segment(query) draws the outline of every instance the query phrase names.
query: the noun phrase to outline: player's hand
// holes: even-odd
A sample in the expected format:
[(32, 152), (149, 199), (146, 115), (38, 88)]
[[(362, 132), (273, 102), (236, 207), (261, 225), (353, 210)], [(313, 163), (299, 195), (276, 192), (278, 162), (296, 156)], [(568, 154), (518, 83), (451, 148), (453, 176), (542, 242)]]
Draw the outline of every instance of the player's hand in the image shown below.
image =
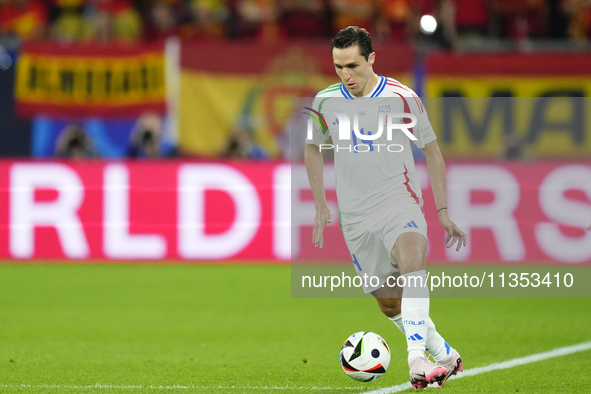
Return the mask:
[(457, 242), (456, 252), (460, 250), (462, 246), (466, 247), (467, 243), (467, 236), (449, 217), (447, 210), (441, 210), (438, 215), (441, 226), (446, 230), (447, 236), (445, 242), (446, 247), (450, 248)]
[(332, 213), (328, 206), (325, 205), (317, 207), (316, 212), (313, 229), (313, 242), (316, 248), (323, 248), (323, 231), (327, 224), (332, 222)]

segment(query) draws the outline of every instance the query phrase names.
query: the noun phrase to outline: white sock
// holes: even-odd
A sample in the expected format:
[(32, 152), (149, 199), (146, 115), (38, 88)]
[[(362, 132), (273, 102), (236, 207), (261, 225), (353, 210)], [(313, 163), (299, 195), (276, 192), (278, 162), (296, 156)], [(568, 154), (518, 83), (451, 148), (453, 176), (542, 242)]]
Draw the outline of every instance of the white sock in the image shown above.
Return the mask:
[(446, 342), (442, 336), (437, 332), (434, 324), (432, 320), (428, 317), (427, 322), (428, 331), (427, 336), (426, 349), (427, 353), (431, 355), (436, 362), (444, 361), (449, 356), (450, 346)]
[(393, 317), (389, 317), (389, 318), (396, 326), (402, 333), (402, 334), (406, 336), (404, 326), (402, 322), (402, 315), (401, 313)]
[(402, 299), (401, 312), (405, 335), (407, 339), (408, 360), (418, 357), (424, 357), (426, 346), (428, 333), (429, 307), (429, 292), (426, 283), (426, 270), (421, 270), (402, 275), (406, 280)]
[[(427, 332), (426, 352), (433, 357), (434, 361), (444, 361), (448, 356), (450, 347), (436, 330), (432, 320), (429, 318), (427, 322), (428, 331)], [(389, 318), (406, 337), (405, 330), (402, 319), (402, 313)]]

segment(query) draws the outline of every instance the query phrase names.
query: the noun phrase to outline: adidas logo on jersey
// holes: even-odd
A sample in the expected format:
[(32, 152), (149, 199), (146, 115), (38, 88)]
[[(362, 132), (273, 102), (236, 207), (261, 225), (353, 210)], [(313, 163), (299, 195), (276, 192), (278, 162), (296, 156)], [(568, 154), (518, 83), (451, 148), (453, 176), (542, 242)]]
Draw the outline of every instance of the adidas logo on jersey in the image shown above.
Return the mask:
[(418, 230), (418, 227), (414, 221), (412, 221), (408, 223), (402, 228), (417, 228)]
[(409, 338), (408, 336), (408, 340), (415, 341), (424, 339), (417, 333), (413, 335), (412, 334)]

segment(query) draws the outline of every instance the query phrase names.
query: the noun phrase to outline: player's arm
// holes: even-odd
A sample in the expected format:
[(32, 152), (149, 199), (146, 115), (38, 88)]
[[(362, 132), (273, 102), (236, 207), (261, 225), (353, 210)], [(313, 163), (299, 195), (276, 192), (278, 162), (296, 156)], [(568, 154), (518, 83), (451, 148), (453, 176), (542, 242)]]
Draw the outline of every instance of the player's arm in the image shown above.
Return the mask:
[(318, 146), (314, 144), (306, 144), (304, 154), (304, 159), (309, 181), (313, 194), (316, 210), (316, 214), (313, 229), (313, 242), (316, 247), (323, 248), (323, 232), (326, 225), (332, 221), (332, 213), (329, 208), (327, 203), (324, 185), (323, 172), (323, 158)]
[(425, 156), (429, 175), (439, 219), (440, 223), (447, 233), (445, 243), (448, 248), (452, 247), (458, 241), (456, 249), (459, 251), (462, 246), (466, 246), (467, 242), (467, 236), (450, 218), (447, 208), (446, 189), (446, 175), (445, 164), (436, 139), (426, 144), (421, 150)]

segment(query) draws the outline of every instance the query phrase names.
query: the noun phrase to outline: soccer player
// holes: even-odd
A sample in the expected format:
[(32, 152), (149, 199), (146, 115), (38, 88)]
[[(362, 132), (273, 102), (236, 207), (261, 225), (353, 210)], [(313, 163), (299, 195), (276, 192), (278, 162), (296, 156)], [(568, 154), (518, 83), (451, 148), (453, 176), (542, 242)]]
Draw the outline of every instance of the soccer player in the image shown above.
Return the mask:
[[(379, 278), (379, 282), (367, 281), (363, 283), (364, 291), (374, 295), (382, 312), (393, 321), (407, 339), (408, 358), (411, 383), (415, 389), (430, 386), (442, 386), (450, 376), (462, 370), (462, 361), (458, 352), (446, 343), (429, 317), (429, 295), (427, 286), (421, 286), (419, 280), (426, 284), (425, 258), (427, 246), (427, 226), (423, 212), (421, 192), (416, 176), (409, 134), (425, 156), (440, 224), (447, 232), (445, 243), (448, 249), (457, 243), (456, 251), (467, 244), (466, 234), (451, 220), (446, 207), (446, 177), (444, 161), (423, 104), (413, 91), (396, 80), (375, 74), (372, 67), (376, 59), (369, 33), (363, 28), (349, 27), (340, 31), (332, 41), (332, 57), (336, 72), (342, 81), (320, 92), (314, 100), (313, 111), (322, 115), (322, 122), (314, 123), (311, 134), (306, 138), (305, 163), (315, 202), (316, 212), (313, 230), (313, 241), (316, 247), (323, 248), (323, 230), (332, 219), (332, 213), (327, 204), (324, 187), (322, 150), (330, 134), (334, 151), (336, 186), (341, 226), (358, 275)], [(357, 115), (357, 123), (349, 115), (351, 128), (357, 128), (358, 134), (352, 131), (349, 139), (342, 139), (339, 129), (344, 120), (337, 112)], [(383, 132), (378, 139), (372, 139), (378, 134), (379, 122), (393, 123), (397, 121), (399, 126), (408, 124), (407, 133), (401, 128), (390, 133)], [(402, 288), (390, 285), (389, 279), (398, 278)], [(425, 351), (434, 358), (435, 364), (425, 357)], [(412, 123), (412, 117), (400, 115), (412, 114), (417, 123)], [(388, 122), (387, 116), (396, 117)]]

